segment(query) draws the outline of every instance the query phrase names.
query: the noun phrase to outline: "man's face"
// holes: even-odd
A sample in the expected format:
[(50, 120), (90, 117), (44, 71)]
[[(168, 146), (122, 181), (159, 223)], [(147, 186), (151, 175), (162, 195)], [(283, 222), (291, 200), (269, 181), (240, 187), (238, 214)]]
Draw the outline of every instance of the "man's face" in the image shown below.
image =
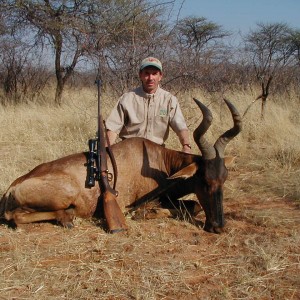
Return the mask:
[(154, 67), (146, 67), (141, 71), (139, 72), (139, 76), (142, 82), (143, 87), (145, 92), (150, 94), (155, 93), (162, 78), (162, 74), (160, 70)]

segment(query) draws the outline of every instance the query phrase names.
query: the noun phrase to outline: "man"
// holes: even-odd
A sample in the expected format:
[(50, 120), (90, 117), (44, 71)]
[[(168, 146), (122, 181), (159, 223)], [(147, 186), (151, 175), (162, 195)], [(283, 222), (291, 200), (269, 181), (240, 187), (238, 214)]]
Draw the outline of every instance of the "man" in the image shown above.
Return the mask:
[(133, 137), (142, 137), (162, 145), (168, 137), (169, 133), (169, 126), (173, 129), (177, 135), (181, 143), (183, 152), (190, 153), (191, 149), (189, 137), (189, 132), (184, 118), (178, 102), (177, 98), (170, 93), (160, 88), (159, 84), (162, 79), (162, 65), (160, 61), (153, 57), (148, 57), (142, 61), (140, 66), (139, 75), (142, 85), (134, 90), (123, 95), (118, 101), (106, 121), (107, 132), (109, 141), (111, 145), (115, 142), (117, 135), (122, 139)]

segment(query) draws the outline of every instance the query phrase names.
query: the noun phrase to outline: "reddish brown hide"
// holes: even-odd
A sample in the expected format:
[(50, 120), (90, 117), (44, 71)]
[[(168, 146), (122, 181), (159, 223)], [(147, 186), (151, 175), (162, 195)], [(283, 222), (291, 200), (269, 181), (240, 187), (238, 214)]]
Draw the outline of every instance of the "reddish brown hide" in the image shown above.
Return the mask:
[[(194, 99), (203, 114), (203, 120), (194, 133), (194, 139), (203, 156), (194, 155), (167, 149), (148, 140), (141, 138), (128, 139), (116, 144), (112, 148), (118, 168), (118, 183), (116, 189), (119, 193), (117, 200), (120, 207), (124, 213), (137, 203), (139, 199), (146, 200), (154, 191), (165, 190), (164, 195), (168, 194), (168, 199), (176, 199), (190, 193), (195, 193), (206, 214), (204, 229), (211, 232), (220, 232), (224, 226), (223, 199), (223, 185), (227, 177), (227, 170), (224, 163), (224, 151), (228, 142), (241, 131), (241, 119), (239, 113), (229, 101), (225, 101), (232, 114), (234, 126), (219, 137), (214, 145), (210, 145), (203, 136), (212, 122), (211, 112), (199, 101)], [(87, 188), (85, 184), (87, 172), (86, 168), (87, 158), (87, 153), (78, 153), (50, 162), (39, 165), (27, 174), (15, 180), (4, 194), (0, 202), (0, 217), (18, 224), (49, 220), (58, 220), (63, 226), (72, 227), (74, 215), (85, 219), (91, 217), (95, 212), (100, 191), (98, 186)], [(173, 185), (168, 189), (165, 187), (170, 185), (171, 180), (177, 180), (181, 183)], [(111, 164), (108, 169), (112, 170)]]

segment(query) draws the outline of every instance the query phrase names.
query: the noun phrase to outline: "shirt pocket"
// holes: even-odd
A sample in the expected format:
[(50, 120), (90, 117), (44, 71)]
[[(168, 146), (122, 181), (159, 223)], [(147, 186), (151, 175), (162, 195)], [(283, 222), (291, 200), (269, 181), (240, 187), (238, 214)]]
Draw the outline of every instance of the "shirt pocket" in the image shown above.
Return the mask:
[(169, 118), (167, 115), (165, 116), (155, 116), (154, 124), (153, 128), (154, 136), (162, 138), (164, 138), (164, 137), (168, 130)]
[(124, 117), (128, 119), (124, 122), (128, 124), (126, 125), (132, 126), (142, 124), (144, 121), (145, 123), (145, 114), (141, 109), (139, 110), (135, 110), (137, 111), (131, 110), (132, 111), (127, 111), (127, 115), (128, 116)]

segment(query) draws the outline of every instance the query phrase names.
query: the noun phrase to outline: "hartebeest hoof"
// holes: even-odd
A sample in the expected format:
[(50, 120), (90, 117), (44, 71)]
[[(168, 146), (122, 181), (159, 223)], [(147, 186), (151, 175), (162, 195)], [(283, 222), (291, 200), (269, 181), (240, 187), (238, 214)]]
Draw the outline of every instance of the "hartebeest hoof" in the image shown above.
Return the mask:
[(211, 224), (205, 224), (203, 228), (206, 231), (212, 233), (220, 234), (221, 233), (225, 230), (224, 229), (223, 227), (212, 226)]
[(74, 226), (73, 222), (66, 222), (68, 223), (61, 224), (64, 228), (69, 229), (75, 228), (74, 227)]
[(114, 234), (122, 232), (127, 231), (127, 229), (121, 228), (119, 229), (114, 229), (109, 231), (109, 233)]
[(55, 212), (56, 216), (56, 219), (64, 228), (71, 229), (74, 227), (73, 221), (75, 214), (75, 213), (73, 208), (69, 208), (65, 210), (60, 210)]

